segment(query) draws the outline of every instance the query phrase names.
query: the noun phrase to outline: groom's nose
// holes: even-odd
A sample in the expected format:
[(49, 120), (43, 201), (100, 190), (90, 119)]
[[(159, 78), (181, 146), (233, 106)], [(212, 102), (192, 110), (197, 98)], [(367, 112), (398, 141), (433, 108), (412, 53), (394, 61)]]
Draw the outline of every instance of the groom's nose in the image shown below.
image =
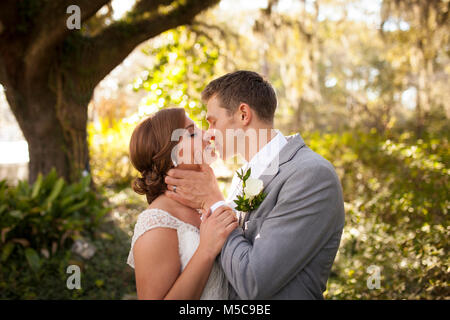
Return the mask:
[(215, 140), (215, 137), (214, 130), (210, 129), (206, 131), (204, 135), (204, 140), (206, 141)]

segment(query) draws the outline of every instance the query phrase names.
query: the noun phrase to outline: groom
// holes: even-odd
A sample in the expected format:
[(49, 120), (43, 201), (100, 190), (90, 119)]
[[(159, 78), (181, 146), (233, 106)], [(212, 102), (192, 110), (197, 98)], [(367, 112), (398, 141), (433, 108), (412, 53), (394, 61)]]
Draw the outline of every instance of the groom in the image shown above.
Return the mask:
[[(242, 225), (232, 232), (225, 243), (220, 256), (221, 265), (231, 286), (229, 299), (322, 299), (330, 271), (338, 249), (344, 225), (344, 209), (341, 185), (333, 167), (330, 163), (307, 147), (299, 134), (286, 137), (272, 127), (277, 101), (274, 88), (257, 73), (248, 71), (238, 71), (223, 76), (209, 83), (202, 93), (202, 99), (207, 105), (207, 120), (209, 124), (209, 131), (215, 137), (216, 147), (224, 159), (239, 152), (245, 159), (244, 171), (251, 169), (251, 178), (262, 180), (266, 197), (255, 210), (239, 214)], [(166, 193), (169, 197), (191, 207), (209, 210), (212, 214), (225, 200), (219, 188), (212, 169), (207, 165), (201, 165), (200, 171), (171, 169), (165, 180), (168, 186)], [(226, 204), (234, 207), (233, 202), (242, 191), (242, 183), (235, 174)], [(173, 186), (183, 186), (174, 192)], [(217, 136), (226, 137), (217, 140)]]

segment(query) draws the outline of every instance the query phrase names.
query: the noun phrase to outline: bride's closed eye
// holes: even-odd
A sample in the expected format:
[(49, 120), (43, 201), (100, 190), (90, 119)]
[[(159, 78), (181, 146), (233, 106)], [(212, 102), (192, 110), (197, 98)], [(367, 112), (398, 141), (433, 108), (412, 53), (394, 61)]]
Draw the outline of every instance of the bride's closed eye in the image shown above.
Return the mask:
[(189, 130), (190, 136), (192, 138), (197, 137), (198, 133), (198, 129), (194, 128)]

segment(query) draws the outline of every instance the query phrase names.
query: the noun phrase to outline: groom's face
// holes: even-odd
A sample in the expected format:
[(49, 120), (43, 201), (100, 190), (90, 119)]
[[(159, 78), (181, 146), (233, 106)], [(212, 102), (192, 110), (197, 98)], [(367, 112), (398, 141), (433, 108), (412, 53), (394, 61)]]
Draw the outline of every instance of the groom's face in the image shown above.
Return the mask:
[(229, 115), (228, 110), (222, 107), (220, 99), (214, 94), (207, 102), (207, 114), (206, 119), (209, 125), (208, 134), (215, 137), (215, 148), (219, 153), (221, 158), (225, 159), (237, 154), (235, 137), (232, 142), (226, 136), (227, 134), (231, 136), (232, 132), (242, 128), (241, 122), (236, 119), (236, 113), (232, 115)]

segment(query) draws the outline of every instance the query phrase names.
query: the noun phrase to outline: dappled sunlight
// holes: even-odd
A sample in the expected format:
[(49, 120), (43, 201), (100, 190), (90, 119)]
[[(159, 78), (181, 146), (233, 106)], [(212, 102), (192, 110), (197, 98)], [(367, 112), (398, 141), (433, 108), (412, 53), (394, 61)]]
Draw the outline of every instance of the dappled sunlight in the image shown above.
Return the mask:
[[(136, 126), (162, 109), (181, 107), (200, 130), (215, 129), (201, 94), (206, 85), (224, 74), (240, 70), (252, 70), (263, 76), (275, 88), (277, 103), (274, 125), (284, 136), (300, 133), (307, 147), (332, 163), (342, 186), (346, 220), (339, 249), (324, 293), (325, 299), (448, 299), (449, 248), (450, 108), (449, 8), (446, 0), (408, 2), (404, 0), (250, 1), (226, 0), (182, 1), (142, 2), (138, 0), (110, 0), (99, 5), (92, 1), (83, 1), (81, 27), (68, 32), (50, 15), (40, 24), (29, 17), (40, 17), (51, 2), (42, 1), (42, 8), (28, 1), (8, 2), (10, 13), (2, 14), (0, 24), (0, 207), (0, 299), (137, 299), (134, 272), (126, 263), (137, 216), (149, 206), (145, 196), (132, 190), (133, 180), (141, 175), (130, 162), (130, 139)], [(211, 164), (220, 189), (225, 198), (229, 195), (233, 174), (246, 162), (240, 155), (224, 160), (219, 158)], [(83, 274), (83, 289), (67, 290), (67, 265), (78, 266)], [(218, 108), (249, 104), (236, 89)], [(373, 269), (379, 272), (380, 287), (372, 288), (367, 282)], [(232, 110), (223, 117), (231, 127), (239, 123)], [(53, 2), (54, 7), (65, 13), (62, 2)], [(165, 174), (152, 167), (160, 179)], [(258, 114), (249, 106), (252, 118)]]

